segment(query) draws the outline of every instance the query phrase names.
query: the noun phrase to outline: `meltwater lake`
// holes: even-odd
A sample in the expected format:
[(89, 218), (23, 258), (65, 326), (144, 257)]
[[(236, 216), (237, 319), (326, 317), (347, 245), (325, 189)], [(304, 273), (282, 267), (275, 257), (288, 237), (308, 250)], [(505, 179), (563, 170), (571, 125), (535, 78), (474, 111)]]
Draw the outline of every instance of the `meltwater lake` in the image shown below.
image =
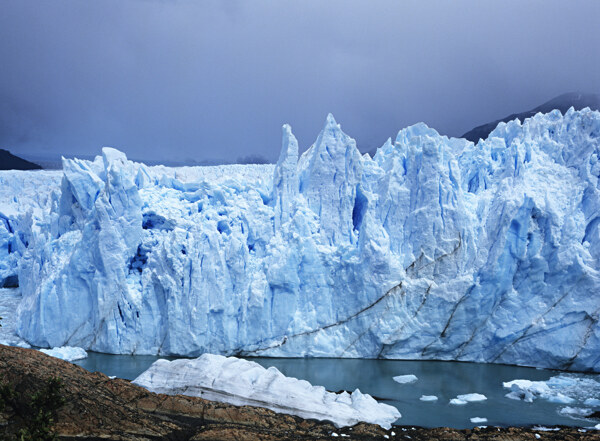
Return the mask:
[[(539, 398), (530, 403), (505, 397), (509, 390), (502, 387), (502, 383), (517, 379), (544, 381), (556, 375), (563, 375), (600, 381), (600, 375), (569, 373), (514, 366), (457, 362), (347, 359), (307, 359), (247, 358), (266, 367), (274, 366), (286, 375), (309, 381), (314, 385), (321, 385), (332, 391), (360, 389), (364, 393), (370, 394), (380, 401), (397, 407), (403, 416), (395, 424), (428, 427), (447, 426), (457, 428), (471, 428), (478, 425), (505, 426), (560, 425), (592, 427), (600, 421), (581, 417), (570, 417), (563, 414), (566, 407), (574, 408), (591, 407), (578, 402), (567, 404), (553, 403)], [(135, 378), (159, 358), (174, 359), (170, 357), (113, 355), (89, 352), (88, 358), (74, 362), (90, 371), (99, 371), (107, 375), (131, 380)], [(458, 395), (470, 393), (484, 394), (488, 400), (460, 405), (453, 405), (448, 402)], [(415, 374), (419, 380), (410, 384), (400, 384), (394, 381), (393, 376)], [(420, 401), (421, 395), (434, 395), (438, 397), (438, 401), (428, 402)], [(475, 417), (486, 418), (486, 423), (472, 423), (470, 419)], [(589, 397), (600, 398), (594, 395), (599, 391), (590, 391)]]

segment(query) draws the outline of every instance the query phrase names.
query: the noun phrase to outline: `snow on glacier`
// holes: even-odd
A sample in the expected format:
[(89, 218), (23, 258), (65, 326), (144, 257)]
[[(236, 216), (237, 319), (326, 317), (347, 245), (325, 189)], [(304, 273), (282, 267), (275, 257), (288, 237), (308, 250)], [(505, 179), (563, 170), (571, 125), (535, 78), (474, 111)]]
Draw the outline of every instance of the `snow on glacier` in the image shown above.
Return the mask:
[[(0, 252), (8, 256), (0, 270), (17, 276), (23, 297), (18, 312), (18, 334), (34, 345), (48, 347), (69, 345), (109, 353), (197, 355), (205, 352), (268, 356), (376, 357), (400, 359), (447, 359), (518, 364), (566, 369), (600, 371), (599, 285), (600, 231), (600, 112), (569, 110), (564, 116), (558, 111), (498, 125), (488, 138), (475, 145), (469, 141), (444, 137), (422, 123), (400, 130), (394, 142), (388, 140), (373, 157), (361, 156), (353, 141), (330, 116), (314, 144), (301, 156), (290, 126), (284, 126), (281, 156), (276, 166), (150, 167), (129, 161), (122, 153), (106, 147), (95, 161), (64, 159), (61, 183), (41, 172), (32, 176), (49, 194), (9, 214), (10, 226), (0, 224)], [(2, 201), (17, 193), (16, 173), (3, 173)]]
[(275, 367), (265, 368), (257, 363), (237, 358), (211, 354), (204, 354), (196, 359), (180, 359), (172, 361), (161, 359), (153, 363), (151, 367), (132, 382), (155, 393), (178, 394), (202, 397), (207, 400), (225, 402), (238, 406), (247, 405), (265, 407), (278, 412), (314, 419), (331, 421), (338, 427), (354, 425), (361, 421), (380, 425), (388, 430), (401, 415), (394, 406), (379, 403), (369, 395), (361, 393), (358, 389), (351, 393), (343, 392), (339, 394), (327, 392), (323, 386), (313, 386), (307, 381), (285, 376)]

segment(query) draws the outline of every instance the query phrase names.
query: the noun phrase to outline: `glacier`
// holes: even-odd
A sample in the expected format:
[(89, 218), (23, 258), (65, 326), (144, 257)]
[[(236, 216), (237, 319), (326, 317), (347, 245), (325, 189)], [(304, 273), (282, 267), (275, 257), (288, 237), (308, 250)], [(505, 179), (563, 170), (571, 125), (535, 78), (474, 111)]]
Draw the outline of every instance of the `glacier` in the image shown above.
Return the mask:
[(500, 124), (487, 138), (476, 143), (444, 136), (422, 123), (404, 129), (378, 149), (374, 157), (361, 155), (354, 140), (344, 133), (330, 114), (315, 143), (302, 154), (289, 125), (283, 126), (282, 149), (277, 164), (171, 168), (132, 162), (120, 151), (106, 147), (94, 161), (64, 159), (62, 172), (0, 172), (0, 284), (9, 286), (17, 281), (23, 296), (17, 311), (17, 333), (31, 344), (40, 347), (75, 346), (106, 353), (196, 356), (208, 352), (228, 355), (282, 357), (343, 357), (460, 360), (600, 372), (599, 282), (600, 234), (600, 112), (570, 110), (563, 115), (558, 111)]
[(208, 400), (223, 402), (239, 406), (245, 405), (265, 407), (277, 412), (313, 419), (332, 421), (336, 427), (352, 426), (362, 421), (379, 425), (386, 429), (390, 429), (392, 424), (402, 416), (394, 406), (376, 402), (370, 395), (363, 394), (357, 389), (350, 394), (344, 391), (338, 394), (326, 391), (323, 386), (313, 386), (307, 381), (285, 376), (275, 367), (266, 368), (252, 361), (212, 354), (204, 354), (196, 359), (181, 359), (170, 361), (159, 359), (132, 382), (137, 385), (145, 388), (152, 392), (174, 395), (179, 394), (201, 397)]

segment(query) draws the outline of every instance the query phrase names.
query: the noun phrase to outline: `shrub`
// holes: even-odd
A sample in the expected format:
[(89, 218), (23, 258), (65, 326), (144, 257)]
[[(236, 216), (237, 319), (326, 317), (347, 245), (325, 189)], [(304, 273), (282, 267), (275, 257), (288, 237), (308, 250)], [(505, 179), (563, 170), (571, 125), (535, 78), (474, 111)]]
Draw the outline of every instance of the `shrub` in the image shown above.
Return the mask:
[(55, 377), (50, 379), (38, 390), (32, 394), (26, 394), (17, 392), (10, 384), (3, 384), (0, 388), (0, 411), (8, 410), (13, 412), (19, 421), (20, 427), (16, 439), (20, 441), (53, 441), (57, 439), (57, 436), (53, 429), (57, 411), (64, 405), (65, 400), (61, 393), (62, 383), (60, 379)]

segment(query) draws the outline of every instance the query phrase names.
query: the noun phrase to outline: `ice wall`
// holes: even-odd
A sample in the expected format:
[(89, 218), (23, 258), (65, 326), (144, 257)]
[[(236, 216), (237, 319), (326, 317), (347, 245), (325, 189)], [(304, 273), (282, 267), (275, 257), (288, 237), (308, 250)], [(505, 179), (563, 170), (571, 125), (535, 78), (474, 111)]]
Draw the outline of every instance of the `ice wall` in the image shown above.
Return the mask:
[(102, 157), (94, 161), (64, 160), (62, 186), (42, 225), (23, 229), (30, 239), (19, 255), (17, 269), (22, 292), (18, 332), (32, 344), (48, 347), (70, 345), (103, 352), (196, 355), (206, 352), (251, 355), (454, 359), (600, 371), (599, 284), (600, 231), (599, 196), (600, 112), (570, 110), (563, 116), (558, 111), (500, 125), (488, 138), (477, 143), (447, 138), (421, 123), (401, 131), (371, 158), (362, 155), (330, 114), (314, 145), (298, 158), (298, 144), (289, 127), (284, 125), (281, 155), (277, 165), (171, 169), (131, 163), (118, 151), (104, 148)]

